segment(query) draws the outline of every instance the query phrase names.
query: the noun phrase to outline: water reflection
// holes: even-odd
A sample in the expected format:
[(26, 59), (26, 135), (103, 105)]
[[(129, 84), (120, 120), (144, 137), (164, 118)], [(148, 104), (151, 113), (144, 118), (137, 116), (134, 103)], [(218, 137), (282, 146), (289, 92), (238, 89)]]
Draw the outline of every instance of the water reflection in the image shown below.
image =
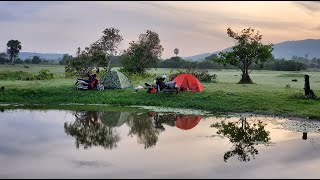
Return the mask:
[(101, 146), (107, 149), (112, 149), (117, 147), (117, 144), (120, 140), (119, 134), (116, 129), (116, 128), (126, 124), (129, 128), (128, 136), (132, 137), (136, 136), (139, 144), (143, 144), (145, 149), (150, 148), (155, 146), (158, 140), (158, 135), (165, 130), (164, 124), (173, 127), (185, 130), (189, 130), (193, 128), (198, 124), (202, 117), (201, 115), (186, 115), (170, 113), (172, 114), (163, 114), (155, 112), (141, 113), (118, 112), (120, 111), (107, 112), (88, 111), (84, 112), (76, 112), (74, 115), (76, 120), (72, 123), (65, 122), (64, 129), (67, 134), (76, 138), (76, 147), (79, 148), (82, 144), (85, 150), (93, 146)]
[[(317, 167), (320, 162), (319, 150), (320, 138), (319, 130), (320, 122), (307, 120), (295, 121), (284, 118), (278, 118), (261, 116), (251, 117), (241, 121), (238, 117), (230, 116), (222, 123), (222, 117), (210, 117), (202, 118), (197, 125), (197, 118), (190, 116), (179, 118), (179, 114), (172, 113), (168, 114), (155, 112), (136, 114), (134, 109), (130, 112), (112, 112), (119, 109), (110, 109), (104, 106), (106, 112), (76, 112), (69, 110), (6, 110), (0, 114), (0, 157), (1, 161), (0, 168), (0, 177), (13, 178), (60, 178), (64, 177), (71, 178), (147, 178), (197, 178), (201, 179), (212, 178), (318, 178), (319, 174)], [(92, 145), (86, 147), (92, 150), (76, 150), (75, 143), (77, 136), (89, 136), (88, 134), (77, 132), (89, 127), (98, 129), (105, 126), (120, 136), (116, 148), (104, 150), (103, 145), (98, 138), (104, 135), (91, 135), (96, 137), (91, 139), (92, 143), (78, 141), (79, 147), (83, 149), (85, 143)], [(272, 140), (272, 144), (266, 148), (262, 145), (250, 142), (247, 146), (259, 150), (259, 154), (251, 154), (249, 148), (245, 149), (246, 139), (267, 143)], [(246, 162), (237, 158), (246, 152), (251, 160)], [(229, 151), (237, 152), (225, 162), (223, 156)], [(220, 136), (225, 138), (210, 138), (220, 129)], [(260, 120), (268, 125), (260, 126), (256, 120)], [(210, 129), (210, 125), (216, 123), (218, 127)], [(183, 129), (179, 128), (179, 121), (183, 122)], [(155, 133), (150, 138), (146, 133)], [(306, 140), (302, 140), (303, 134), (307, 135)], [(132, 137), (128, 136), (130, 129)], [(260, 134), (261, 138), (254, 138)], [(140, 136), (140, 143), (136, 143)], [(74, 123), (80, 123), (77, 127)], [(89, 133), (97, 133), (95, 130)], [(254, 129), (253, 123), (257, 124)], [(240, 136), (241, 132), (246, 134)], [(66, 127), (63, 127), (66, 120)], [(238, 148), (239, 152), (234, 151)], [(232, 122), (231, 126), (228, 122)]]
[(189, 130), (193, 128), (199, 123), (202, 118), (202, 116), (200, 115), (193, 115), (173, 114), (162, 114), (154, 112), (149, 112), (148, 114), (151, 119), (152, 122), (154, 127), (159, 129), (162, 131), (166, 130), (165, 129), (163, 125), (164, 124), (168, 125), (172, 127), (176, 127), (183, 130)]
[(160, 133), (166, 130), (164, 126), (165, 125), (172, 127), (176, 127), (185, 130), (189, 130), (193, 128), (198, 124), (202, 117), (201, 115), (186, 115), (170, 113), (166, 114), (163, 114), (155, 112), (149, 112), (147, 113), (133, 114), (129, 119), (128, 124), (130, 128), (129, 135), (136, 135), (138, 139), (138, 143), (144, 144), (145, 149), (155, 146), (158, 140), (158, 137)]
[(258, 150), (253, 145), (263, 144), (267, 146), (270, 144), (270, 132), (265, 130), (266, 124), (259, 120), (257, 122), (252, 120), (250, 124), (245, 118), (240, 118), (240, 120), (235, 122), (229, 122), (221, 121), (210, 126), (218, 129), (217, 134), (221, 135), (228, 138), (231, 143), (233, 143), (232, 150), (228, 151), (224, 154), (224, 160), (226, 163), (228, 159), (233, 156), (237, 156), (239, 161), (251, 161), (251, 155), (254, 160), (256, 155), (258, 154)]
[(103, 114), (99, 114), (98, 112), (94, 111), (88, 111), (86, 112), (76, 112), (75, 115), (76, 119), (73, 123), (69, 123), (65, 122), (64, 125), (64, 129), (67, 134), (73, 136), (76, 140), (75, 144), (77, 149), (83, 144), (84, 149), (88, 149), (89, 147), (96, 146), (101, 146), (107, 149), (112, 149), (117, 147), (117, 143), (120, 141), (120, 137), (118, 133), (111, 127), (103, 123)]
[(158, 140), (158, 136), (160, 131), (158, 128), (153, 128), (152, 126), (152, 122), (150, 121), (150, 117), (145, 113), (137, 113), (131, 115), (128, 121), (128, 125), (130, 128), (129, 133), (128, 135), (132, 137), (134, 135), (136, 135), (138, 139), (138, 143), (143, 144), (145, 149), (148, 148), (155, 146)]

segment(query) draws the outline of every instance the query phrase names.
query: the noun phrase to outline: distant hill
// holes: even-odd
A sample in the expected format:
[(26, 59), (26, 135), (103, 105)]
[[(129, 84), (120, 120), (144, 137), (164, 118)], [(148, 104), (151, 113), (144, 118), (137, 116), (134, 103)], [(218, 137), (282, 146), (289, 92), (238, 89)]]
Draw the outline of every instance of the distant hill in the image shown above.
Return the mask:
[[(283, 58), (288, 60), (292, 58), (294, 56), (304, 57), (307, 55), (309, 59), (315, 57), (320, 58), (320, 39), (305, 39), (307, 40), (287, 41), (275, 44), (274, 44), (273, 48), (274, 46), (273, 54), (275, 58), (279, 59)], [(210, 53), (205, 53), (187, 57), (183, 58), (190, 61), (200, 61), (204, 59), (206, 57), (214, 53), (218, 53), (222, 51), (224, 52), (226, 51), (230, 51), (233, 49), (230, 47), (223, 50)]]
[(44, 53), (28, 52), (20, 52), (19, 54), (19, 58), (23, 60), (30, 58), (32, 58), (34, 56), (38, 56), (42, 59), (53, 60), (57, 60), (57, 61), (61, 59), (62, 59), (63, 55), (64, 54), (48, 53)]

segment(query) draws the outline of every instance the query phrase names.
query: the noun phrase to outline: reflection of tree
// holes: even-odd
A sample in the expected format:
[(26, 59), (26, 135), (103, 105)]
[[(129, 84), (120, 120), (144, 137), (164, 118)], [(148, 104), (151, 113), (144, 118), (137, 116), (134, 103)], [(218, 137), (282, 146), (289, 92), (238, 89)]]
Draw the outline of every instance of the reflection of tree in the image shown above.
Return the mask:
[(129, 134), (130, 136), (137, 135), (139, 143), (144, 144), (146, 150), (147, 147), (148, 148), (153, 147), (156, 143), (158, 139), (159, 131), (158, 129), (153, 128), (150, 120), (147, 114), (143, 113), (141, 114), (132, 114), (129, 119), (128, 122), (129, 128), (130, 126)]
[(258, 154), (258, 150), (253, 146), (255, 145), (262, 144), (269, 145), (271, 139), (269, 136), (269, 132), (264, 129), (266, 124), (264, 124), (259, 120), (257, 123), (253, 122), (252, 126), (247, 122), (245, 118), (240, 118), (240, 120), (236, 122), (227, 122), (223, 121), (219, 123), (212, 124), (211, 127), (218, 128), (217, 134), (221, 134), (223, 136), (227, 137), (233, 145), (234, 149), (229, 151), (224, 154), (224, 161), (226, 162), (229, 158), (233, 156), (238, 156), (239, 161), (250, 161), (250, 154), (254, 159), (256, 154)]
[(64, 122), (64, 129), (67, 134), (72, 136), (75, 137), (76, 141), (76, 148), (79, 148), (80, 144), (84, 146), (84, 149), (88, 149), (89, 147), (96, 146), (101, 146), (107, 149), (112, 149), (117, 147), (117, 142), (119, 142), (120, 138), (119, 134), (114, 130), (110, 127), (106, 126), (106, 125), (101, 123), (99, 120), (98, 112), (90, 111), (89, 111), (82, 114), (78, 114), (78, 113), (75, 114), (76, 118), (75, 122), (71, 123)]

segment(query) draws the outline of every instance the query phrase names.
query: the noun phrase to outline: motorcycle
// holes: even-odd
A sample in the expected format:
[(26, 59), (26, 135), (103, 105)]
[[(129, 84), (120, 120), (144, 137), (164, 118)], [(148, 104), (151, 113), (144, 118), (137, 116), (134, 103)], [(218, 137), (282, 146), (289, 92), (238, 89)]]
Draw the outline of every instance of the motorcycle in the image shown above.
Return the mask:
[(176, 94), (180, 91), (179, 90), (178, 86), (177, 86), (175, 81), (164, 82), (164, 79), (166, 78), (160, 77), (162, 78), (157, 78), (154, 80), (154, 84), (151, 85), (147, 83), (145, 83), (147, 91), (147, 92), (152, 93), (157, 93), (158, 91), (162, 91), (168, 93), (172, 93)]
[(77, 80), (75, 84), (76, 85), (76, 89), (79, 90), (91, 90), (95, 89), (100, 90), (104, 90), (104, 87), (102, 83), (101, 85), (101, 81), (97, 78), (96, 74), (92, 74), (88, 75), (89, 79), (88, 80), (81, 78), (77, 78)]
[(178, 86), (177, 86), (175, 81), (168, 81), (170, 82), (166, 82), (163, 84), (163, 88), (162, 91), (165, 92), (177, 94), (179, 91), (179, 90)]

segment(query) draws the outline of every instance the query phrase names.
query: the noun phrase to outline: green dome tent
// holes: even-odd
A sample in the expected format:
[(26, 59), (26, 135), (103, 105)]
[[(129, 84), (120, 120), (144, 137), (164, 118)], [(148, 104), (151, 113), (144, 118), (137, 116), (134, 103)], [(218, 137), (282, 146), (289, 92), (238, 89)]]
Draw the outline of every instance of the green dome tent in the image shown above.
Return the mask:
[(131, 87), (131, 84), (129, 79), (122, 73), (121, 72), (112, 70), (105, 74), (102, 80), (102, 83), (106, 89), (123, 89)]

